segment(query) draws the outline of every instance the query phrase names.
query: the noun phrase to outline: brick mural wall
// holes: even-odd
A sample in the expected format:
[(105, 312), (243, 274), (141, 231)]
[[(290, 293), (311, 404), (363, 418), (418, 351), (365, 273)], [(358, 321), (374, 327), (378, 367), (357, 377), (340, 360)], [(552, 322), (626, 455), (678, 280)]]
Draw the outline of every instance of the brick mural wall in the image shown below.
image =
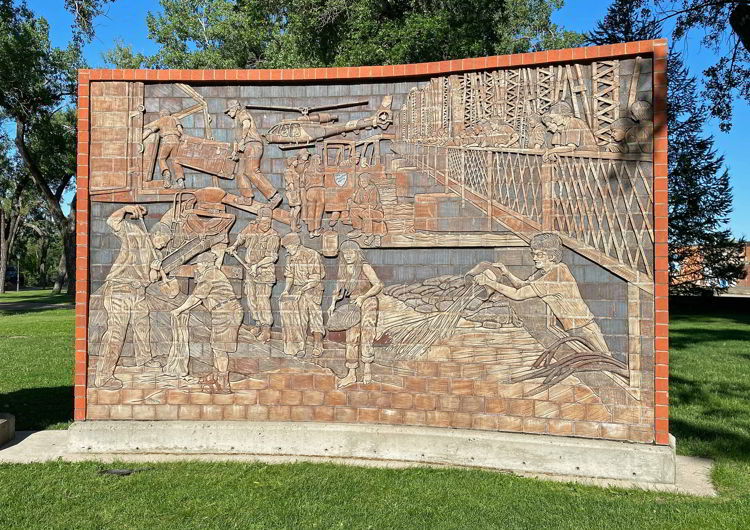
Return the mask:
[(664, 42), (395, 67), (256, 71), (80, 71), (78, 210), (76, 419), (305, 421), (396, 424), (521, 432), (667, 443), (666, 246), (666, 134), (664, 118)]

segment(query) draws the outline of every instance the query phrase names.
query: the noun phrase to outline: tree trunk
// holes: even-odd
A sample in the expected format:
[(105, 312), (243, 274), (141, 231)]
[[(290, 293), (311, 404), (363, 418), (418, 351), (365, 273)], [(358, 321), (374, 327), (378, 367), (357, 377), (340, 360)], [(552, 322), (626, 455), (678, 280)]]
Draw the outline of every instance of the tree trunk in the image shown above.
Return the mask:
[(5, 294), (5, 280), (7, 271), (8, 249), (6, 235), (6, 226), (5, 213), (4, 209), (0, 206), (0, 294)]
[(39, 238), (39, 245), (36, 252), (36, 256), (39, 264), (39, 273), (40, 287), (45, 288), (47, 287), (48, 273), (46, 265), (46, 259), (48, 254), (49, 244), (49, 238), (43, 229), (35, 223), (27, 223), (26, 226), (36, 232)]
[(75, 263), (76, 250), (75, 241), (75, 231), (68, 229), (62, 234), (63, 238), (64, 252), (63, 254), (65, 258), (66, 268), (68, 278), (67, 291), (68, 295), (74, 295), (75, 291), (76, 268)]
[[(0, 206), (0, 294), (5, 293), (5, 278), (7, 271), (7, 267), (16, 237), (21, 225), (22, 218), (21, 197), (16, 197), (11, 204), (11, 211), (8, 213)], [(17, 273), (20, 277), (20, 269)]]
[(38, 252), (39, 266), (40, 267), (39, 274), (40, 282), (42, 288), (46, 288), (48, 279), (48, 273), (46, 265), (46, 260), (48, 253), (48, 246), (49, 242), (47, 238), (43, 236), (40, 242), (39, 253)]
[(65, 254), (64, 250), (60, 257), (58, 265), (58, 273), (53, 287), (52, 294), (57, 294), (61, 293), (63, 284), (66, 280), (67, 275), (66, 266), (66, 261)]
[(68, 280), (68, 293), (72, 295), (75, 291), (75, 198), (71, 207), (70, 215), (66, 217), (60, 204), (62, 194), (70, 178), (63, 180), (56, 193), (53, 193), (43, 175), (41, 170), (34, 161), (27, 147), (25, 140), (26, 124), (23, 118), (16, 117), (16, 131), (15, 144), (31, 177), (46, 203), (51, 214), (61, 234), (63, 242), (63, 252)]

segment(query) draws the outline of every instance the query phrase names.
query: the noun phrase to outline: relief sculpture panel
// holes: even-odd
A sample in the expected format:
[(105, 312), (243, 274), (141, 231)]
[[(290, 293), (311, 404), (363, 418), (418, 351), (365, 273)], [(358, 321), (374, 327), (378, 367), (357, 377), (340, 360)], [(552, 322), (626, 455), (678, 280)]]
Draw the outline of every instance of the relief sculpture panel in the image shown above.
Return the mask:
[[(91, 99), (116, 103), (92, 115), (88, 419), (253, 420), (383, 423), (542, 433), (653, 442), (654, 267), (651, 57), (487, 70), (385, 82), (261, 83), (92, 82)], [(96, 145), (121, 142), (124, 158), (98, 160)]]

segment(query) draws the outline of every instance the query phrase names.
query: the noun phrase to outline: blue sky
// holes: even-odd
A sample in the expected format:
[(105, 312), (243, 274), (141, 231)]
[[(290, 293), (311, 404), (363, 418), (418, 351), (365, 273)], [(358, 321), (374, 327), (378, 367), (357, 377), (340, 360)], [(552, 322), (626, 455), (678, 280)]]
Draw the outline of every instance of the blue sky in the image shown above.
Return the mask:
[[(734, 189), (734, 210), (731, 216), (730, 226), (736, 236), (750, 236), (750, 209), (745, 206), (750, 197), (750, 187), (746, 182), (746, 168), (750, 162), (750, 150), (746, 148), (745, 141), (750, 135), (750, 106), (738, 100), (735, 105), (734, 126), (730, 134), (721, 132), (715, 122), (706, 123), (705, 131), (715, 136), (717, 150), (725, 156)], [(96, 38), (85, 50), (86, 59), (92, 67), (103, 67), (102, 52), (112, 47), (118, 39), (131, 44), (135, 52), (154, 53), (157, 48), (154, 43), (148, 40), (145, 20), (147, 12), (160, 9), (158, 0), (119, 0), (110, 6), (107, 15), (96, 20)], [(609, 2), (602, 0), (567, 0), (566, 5), (553, 16), (554, 22), (568, 29), (584, 32), (592, 28), (596, 21), (602, 18), (606, 12)], [(45, 17), (50, 22), (52, 43), (57, 46), (65, 46), (70, 38), (71, 15), (63, 9), (63, 0), (28, 0), (29, 5), (36, 13)], [(700, 34), (686, 43), (679, 43), (680, 48), (687, 52), (687, 63), (693, 75), (701, 76), (704, 68), (712, 63), (713, 57), (711, 53), (701, 49), (699, 41)]]

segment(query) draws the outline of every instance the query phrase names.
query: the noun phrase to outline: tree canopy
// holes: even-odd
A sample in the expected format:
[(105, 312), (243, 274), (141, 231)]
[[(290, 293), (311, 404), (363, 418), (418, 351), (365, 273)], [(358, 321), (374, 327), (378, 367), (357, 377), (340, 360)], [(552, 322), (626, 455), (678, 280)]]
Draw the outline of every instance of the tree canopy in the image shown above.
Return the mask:
[(133, 53), (131, 48), (121, 42), (105, 55), (106, 61), (119, 67), (180, 68), (276, 68), (394, 64), (441, 60), (576, 46), (582, 42), (582, 35), (562, 29), (551, 22), (552, 13), (564, 5), (562, 0), (267, 0), (160, 0), (162, 13), (148, 13), (147, 20), (149, 38), (161, 45), (154, 57)]
[(646, 0), (615, 0), (610, 6), (604, 18), (596, 24), (594, 29), (586, 34), (586, 43), (592, 45), (599, 45), (657, 39), (661, 37), (662, 31), (662, 25), (654, 19), (653, 14)]
[(691, 76), (679, 55), (672, 52), (668, 59), (669, 96), (668, 101), (669, 180), (669, 248), (671, 291), (677, 294), (692, 294), (723, 290), (744, 275), (744, 241), (734, 239), (727, 225), (732, 208), (732, 191), (727, 170), (724, 165), (724, 157), (717, 154), (712, 136), (701, 133), (709, 114), (707, 107), (700, 100), (695, 77)]
[(750, 104), (750, 4), (745, 0), (654, 0), (661, 9), (661, 20), (673, 19), (675, 23), (673, 34), (674, 42), (683, 39), (692, 31), (699, 31), (702, 35), (700, 41), (701, 47), (717, 54), (718, 60), (703, 72), (705, 77), (703, 95), (710, 103), (709, 107), (710, 115), (720, 120), (720, 129), (726, 132), (731, 131), (734, 101), (738, 96)]
[(26, 3), (9, 0), (0, 0), (0, 80), (0, 123), (4, 126), (15, 127), (15, 148), (40, 198), (46, 205), (65, 243), (67, 270), (73, 270), (75, 249), (74, 242), (74, 228), (70, 219), (63, 211), (61, 203), (65, 191), (70, 187), (75, 175), (75, 115), (74, 108), (77, 80), (77, 69), (83, 65), (79, 48), (73, 42), (65, 48), (52, 47), (49, 37), (49, 25), (44, 18), (35, 16)]

